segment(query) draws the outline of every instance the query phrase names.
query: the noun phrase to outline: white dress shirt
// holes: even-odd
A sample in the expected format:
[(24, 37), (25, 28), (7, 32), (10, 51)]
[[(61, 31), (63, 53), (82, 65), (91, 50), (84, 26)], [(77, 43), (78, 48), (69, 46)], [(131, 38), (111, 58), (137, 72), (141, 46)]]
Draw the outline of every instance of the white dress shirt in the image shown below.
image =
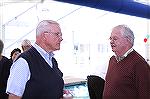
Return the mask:
[[(28, 64), (26, 60), (22, 58), (19, 58), (19, 59), (15, 61), (12, 65), (10, 70), (10, 74), (8, 79), (6, 91), (8, 94), (11, 93), (17, 96), (22, 96), (24, 92), (26, 83), (30, 78), (30, 74), (31, 76)], [(48, 53), (39, 46), (36, 44), (33, 45), (33, 46), (40, 54), (51, 67), (52, 67), (52, 62), (51, 60), (54, 55), (53, 53), (50, 54)], [(48, 56), (51, 55), (50, 57)]]
[(124, 55), (119, 57), (117, 56), (115, 56), (115, 57), (118, 62), (122, 60), (126, 57), (127, 57), (127, 55), (131, 53), (133, 50), (133, 48), (130, 48)]

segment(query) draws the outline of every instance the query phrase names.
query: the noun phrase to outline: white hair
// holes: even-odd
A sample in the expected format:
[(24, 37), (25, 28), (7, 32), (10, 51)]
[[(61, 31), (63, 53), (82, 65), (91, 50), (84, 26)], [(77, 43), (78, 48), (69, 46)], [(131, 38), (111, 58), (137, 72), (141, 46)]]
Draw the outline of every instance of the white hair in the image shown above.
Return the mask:
[(134, 43), (134, 37), (135, 39), (133, 31), (126, 25), (122, 24), (124, 25), (121, 25), (115, 26), (121, 28), (121, 32), (123, 35), (123, 36), (127, 38), (132, 45), (133, 47)]
[(56, 21), (48, 20), (44, 20), (40, 22), (37, 26), (36, 31), (36, 35), (38, 35), (46, 31), (50, 30), (48, 26), (48, 25), (53, 24), (58, 24), (59, 25)]
[(23, 41), (21, 45), (24, 46), (31, 45), (31, 44), (30, 40), (26, 39), (24, 40)]

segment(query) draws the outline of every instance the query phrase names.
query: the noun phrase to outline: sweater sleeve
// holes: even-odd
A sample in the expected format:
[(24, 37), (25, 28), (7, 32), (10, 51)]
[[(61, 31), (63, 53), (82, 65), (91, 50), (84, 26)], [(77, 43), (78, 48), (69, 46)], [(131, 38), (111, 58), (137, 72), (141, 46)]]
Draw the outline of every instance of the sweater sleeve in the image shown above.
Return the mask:
[(136, 86), (139, 97), (138, 99), (150, 99), (150, 66), (144, 61), (138, 61), (138, 64), (137, 62), (135, 71), (136, 79)]

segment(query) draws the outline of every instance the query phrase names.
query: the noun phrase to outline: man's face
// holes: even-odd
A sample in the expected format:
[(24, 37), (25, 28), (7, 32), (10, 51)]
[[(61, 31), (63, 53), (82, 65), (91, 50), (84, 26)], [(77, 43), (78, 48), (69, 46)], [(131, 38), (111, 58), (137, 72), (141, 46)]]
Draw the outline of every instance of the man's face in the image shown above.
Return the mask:
[(110, 40), (110, 44), (113, 52), (118, 56), (122, 56), (126, 51), (128, 42), (126, 37), (123, 36), (121, 32), (120, 28), (114, 28), (111, 33)]
[(51, 24), (53, 25), (50, 25), (49, 29), (50, 27), (50, 31), (48, 31), (44, 34), (46, 35), (45, 38), (46, 36), (46, 41), (45, 42), (47, 46), (48, 50), (52, 50), (53, 51), (61, 49), (60, 48), (60, 44), (63, 39), (62, 40), (62, 35), (60, 27), (56, 24)]

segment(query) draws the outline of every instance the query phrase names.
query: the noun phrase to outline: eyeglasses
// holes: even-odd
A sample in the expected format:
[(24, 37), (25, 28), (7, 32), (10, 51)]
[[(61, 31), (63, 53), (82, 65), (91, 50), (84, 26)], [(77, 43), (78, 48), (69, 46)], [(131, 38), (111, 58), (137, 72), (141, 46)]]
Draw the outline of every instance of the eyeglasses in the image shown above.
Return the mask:
[(115, 41), (119, 39), (118, 37), (110, 37), (109, 40), (111, 41)]
[(60, 32), (51, 32), (45, 31), (44, 33), (52, 34), (58, 37), (62, 37), (62, 33)]
[(120, 37), (113, 36), (115, 37), (110, 37), (109, 40), (112, 41), (116, 41), (120, 39), (123, 39), (121, 40), (126, 39), (130, 41), (129, 37), (126, 36)]

